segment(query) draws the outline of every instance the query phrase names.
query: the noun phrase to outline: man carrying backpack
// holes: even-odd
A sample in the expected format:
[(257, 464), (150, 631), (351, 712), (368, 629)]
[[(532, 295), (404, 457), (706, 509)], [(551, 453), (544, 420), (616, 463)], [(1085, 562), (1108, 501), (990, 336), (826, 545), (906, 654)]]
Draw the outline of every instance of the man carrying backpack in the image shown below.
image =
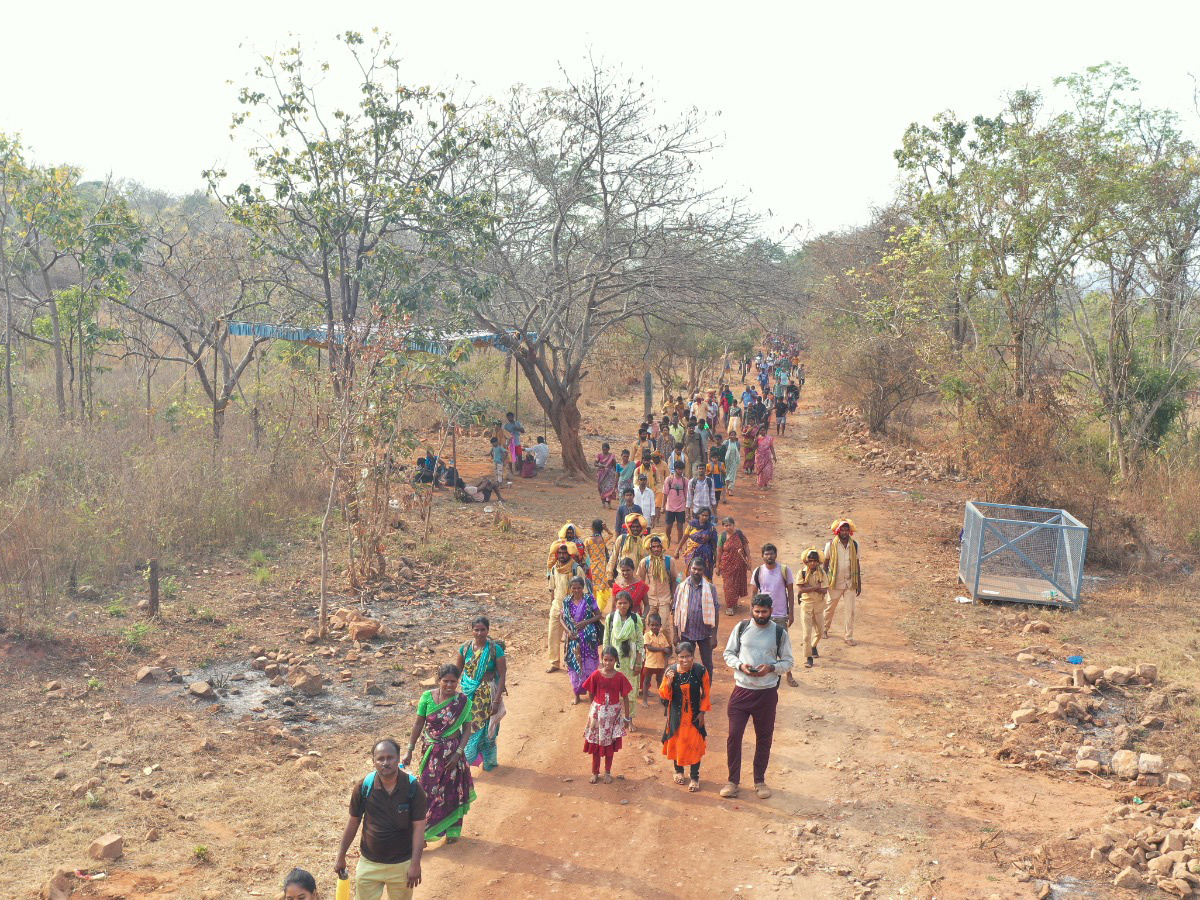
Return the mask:
[(748, 721), (753, 720), (755, 735), (753, 773), (756, 796), (764, 800), (772, 795), (764, 780), (771, 750), (781, 675), (790, 671), (794, 661), (790, 639), (785, 628), (772, 620), (772, 597), (760, 592), (752, 600), (752, 618), (741, 623), (733, 629), (724, 652), (725, 663), (735, 671), (735, 685), (728, 702), (729, 729), (727, 742), (728, 782), (720, 791), (722, 798), (738, 797), (742, 759), (742, 741)]
[(334, 867), (339, 875), (347, 869), (346, 854), (362, 823), (361, 856), (355, 871), (357, 900), (381, 900), (385, 889), (390, 900), (412, 897), (412, 891), (421, 881), (421, 859), (425, 843), (427, 799), (417, 780), (399, 767), (400, 751), (395, 740), (385, 739), (376, 742), (372, 752), (375, 770), (356, 783), (351, 791), (349, 816)]
[[(772, 621), (786, 629), (791, 627), (794, 621), (794, 589), (795, 577), (791, 569), (777, 561), (778, 552), (776, 546), (767, 542), (762, 547), (763, 564), (753, 570), (751, 578), (756, 593), (765, 593), (772, 598)], [(790, 687), (799, 686), (791, 672), (787, 671), (787, 680)]]

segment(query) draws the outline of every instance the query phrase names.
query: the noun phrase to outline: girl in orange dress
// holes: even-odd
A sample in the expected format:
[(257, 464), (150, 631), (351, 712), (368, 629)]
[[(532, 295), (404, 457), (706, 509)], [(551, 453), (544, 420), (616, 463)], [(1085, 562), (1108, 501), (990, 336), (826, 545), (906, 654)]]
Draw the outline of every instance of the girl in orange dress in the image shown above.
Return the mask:
[[(710, 676), (704, 666), (695, 662), (695, 648), (691, 642), (683, 641), (676, 646), (676, 663), (667, 668), (659, 692), (666, 708), (667, 721), (663, 734), (663, 754), (673, 761), (675, 771), (674, 780), (677, 784), (687, 783), (689, 792), (697, 792), (700, 788), (699, 773), (701, 760), (706, 751), (705, 712), (711, 710), (710, 693), (711, 687)], [(684, 777), (684, 766), (690, 767), (689, 780)]]

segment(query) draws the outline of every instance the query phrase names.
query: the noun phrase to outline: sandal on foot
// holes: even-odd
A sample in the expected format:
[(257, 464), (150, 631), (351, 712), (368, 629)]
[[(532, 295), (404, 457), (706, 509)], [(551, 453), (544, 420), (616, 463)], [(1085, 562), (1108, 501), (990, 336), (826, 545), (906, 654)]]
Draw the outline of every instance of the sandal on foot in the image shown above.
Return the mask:
[(688, 792), (698, 792), (700, 789), (700, 782), (694, 779), (689, 782), (688, 787)]
[(787, 682), (789, 686), (797, 687), (799, 685), (793, 675), (789, 672), (787, 675)]
[(681, 773), (676, 773), (673, 778), (675, 783), (681, 785), (685, 784), (687, 781), (686, 777)]
[(598, 773), (593, 773), (589, 779), (589, 784), (595, 784), (599, 782), (600, 777)]
[(613, 778), (611, 773), (605, 773), (603, 777), (603, 784), (613, 784)]
[(761, 799), (767, 799), (771, 797), (772, 793), (765, 783), (760, 783), (755, 785), (755, 794)]
[(738, 796), (739, 786), (733, 782), (728, 782), (719, 791), (720, 796), (724, 798), (735, 798)]
[(551, 665), (546, 669), (546, 673), (551, 673), (559, 671), (559, 666), (555, 665)]

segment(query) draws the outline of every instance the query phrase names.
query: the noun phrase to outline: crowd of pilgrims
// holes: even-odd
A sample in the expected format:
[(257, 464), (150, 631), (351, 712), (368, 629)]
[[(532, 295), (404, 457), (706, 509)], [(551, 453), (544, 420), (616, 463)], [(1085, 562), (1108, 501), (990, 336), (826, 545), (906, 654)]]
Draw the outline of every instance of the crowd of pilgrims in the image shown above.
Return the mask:
[[(563, 525), (547, 559), (549, 596), (548, 672), (566, 669), (573, 701), (590, 700), (583, 750), (592, 757), (591, 781), (610, 783), (613, 759), (627, 733), (636, 729), (639, 704), (663, 708), (662, 752), (674, 765), (676, 782), (699, 791), (699, 763), (706, 750), (705, 712), (709, 712), (719, 606), (732, 618), (753, 584), (755, 594), (772, 593), (770, 617), (786, 630), (795, 620), (794, 596), (798, 594), (807, 668), (819, 654), (816, 646), (832, 621), (825, 554), (814, 547), (806, 550), (799, 574), (777, 563), (777, 549), (770, 543), (761, 548), (763, 566), (753, 568), (751, 546), (732, 516), (720, 516), (721, 505), (737, 490), (739, 472), (765, 489), (771, 486), (776, 458), (775, 437), (785, 434), (787, 415), (795, 411), (805, 374), (792, 352), (741, 360), (739, 395), (726, 383), (715, 389), (666, 399), (660, 417), (648, 416), (640, 426), (632, 449), (621, 449), (619, 458), (607, 442), (595, 459), (597, 489), (603, 507), (616, 509), (611, 528), (606, 518), (595, 518), (585, 532), (572, 523)], [(847, 538), (854, 524), (840, 519), (832, 528), (835, 537)], [(721, 575), (722, 605), (713, 582)], [(787, 682), (796, 686), (788, 661)]]
[[(810, 546), (797, 573), (778, 563), (774, 545), (761, 547), (763, 564), (754, 568), (750, 544), (731, 516), (720, 517), (721, 507), (738, 488), (739, 473), (766, 490), (772, 483), (776, 459), (775, 438), (786, 433), (787, 416), (795, 411), (806, 376), (795, 346), (777, 340), (774, 347), (736, 363), (741, 384), (667, 398), (658, 417), (646, 416), (632, 446), (615, 455), (607, 442), (594, 460), (600, 505), (615, 512), (613, 520), (595, 518), (585, 534), (573, 522), (563, 525), (545, 560), (550, 601), (547, 672), (566, 670), (573, 702), (590, 701), (582, 748), (591, 758), (591, 782), (611, 783), (613, 759), (643, 708), (653, 705), (662, 712), (662, 754), (673, 763), (675, 782), (697, 792), (706, 742), (720, 607), (731, 618), (753, 586), (752, 618), (736, 625), (722, 654), (737, 681), (730, 699), (729, 780), (720, 795), (737, 797), (742, 735), (752, 719), (755, 731), (754, 777), (757, 796), (770, 797), (765, 781), (779, 680), (795, 685), (789, 629), (799, 608), (807, 667), (811, 667), (836, 611), (829, 564), (846, 556), (838, 594), (847, 594), (846, 641), (852, 644), (853, 598), (861, 588), (852, 521), (837, 520), (824, 552)], [(488, 618), (478, 615), (471, 624), (472, 636), (437, 673), (435, 686), (421, 695), (407, 746), (383, 739), (371, 751), (377, 770), (354, 784), (349, 819), (335, 867), (345, 879), (346, 853), (361, 821), (364, 841), (355, 876), (360, 897), (403, 896), (420, 882), (420, 855), (424, 840), (456, 841), (475, 796), (471, 766), (494, 770), (508, 676), (504, 643), (491, 638)], [(478, 485), (464, 485), (453, 466), (442, 468), (431, 450), (418, 464), (418, 478), (454, 487), (466, 501), (489, 499), (516, 476), (536, 477), (549, 456), (544, 438), (524, 448), (524, 427), (511, 412), (490, 437), (493, 470)], [(393, 855), (381, 862), (378, 834), (368, 837), (367, 803), (377, 773), (387, 790), (407, 791), (409, 832), (396, 831)], [(286, 898), (316, 897), (313, 876), (296, 869), (285, 884)], [(740, 643), (748, 625), (773, 623), (775, 637), (759, 639), (760, 628), (746, 633), (761, 649), (742, 652)], [(722, 598), (713, 584), (721, 576)]]

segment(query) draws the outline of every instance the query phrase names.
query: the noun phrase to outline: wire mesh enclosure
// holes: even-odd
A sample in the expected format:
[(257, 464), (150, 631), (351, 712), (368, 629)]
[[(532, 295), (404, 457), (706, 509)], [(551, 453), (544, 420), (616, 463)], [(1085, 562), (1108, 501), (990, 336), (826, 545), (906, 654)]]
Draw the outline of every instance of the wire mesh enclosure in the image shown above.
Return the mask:
[(973, 501), (966, 504), (960, 553), (959, 577), (974, 599), (1007, 601), (1074, 608), (1079, 607), (1088, 532), (1088, 528), (1064, 510), (1035, 508)]

